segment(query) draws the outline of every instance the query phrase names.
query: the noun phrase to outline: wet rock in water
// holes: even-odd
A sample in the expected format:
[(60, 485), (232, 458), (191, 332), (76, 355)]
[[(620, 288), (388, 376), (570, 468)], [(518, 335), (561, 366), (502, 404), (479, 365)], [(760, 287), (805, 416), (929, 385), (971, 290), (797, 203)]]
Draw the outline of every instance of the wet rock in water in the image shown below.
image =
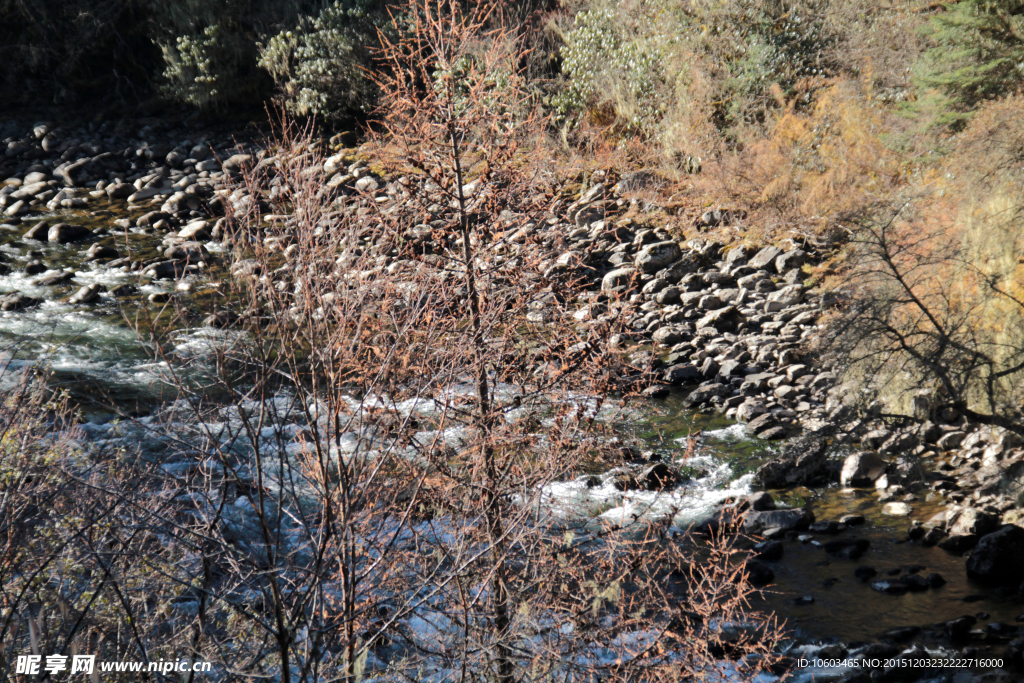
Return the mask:
[(972, 615), (967, 615), (949, 621), (944, 624), (944, 631), (949, 638), (955, 641), (960, 641), (965, 640), (969, 637), (971, 629), (977, 622), (977, 618)]
[(870, 542), (866, 539), (840, 539), (823, 544), (823, 548), (827, 554), (833, 557), (841, 559), (858, 559), (866, 553), (870, 546)]
[(769, 567), (758, 561), (750, 560), (746, 564), (748, 580), (753, 587), (760, 588), (769, 585), (774, 581), (775, 575), (773, 570)]
[(1020, 585), (1024, 577), (1024, 528), (1012, 525), (1005, 525), (1000, 529), (982, 537), (968, 559), (966, 568), (968, 577), (979, 582), (1001, 585)]
[(815, 601), (813, 596), (802, 596), (794, 599), (793, 604), (799, 606), (809, 605), (814, 603)]
[(107, 289), (101, 284), (96, 283), (84, 286), (68, 299), (68, 303), (75, 304), (80, 304), (93, 302), (100, 298), (100, 294)]
[(0, 310), (5, 311), (17, 311), (37, 306), (43, 303), (43, 299), (33, 298), (19, 292), (15, 292), (4, 296), (0, 296)]
[(65, 244), (86, 239), (93, 236), (93, 232), (83, 226), (62, 223), (58, 223), (50, 227), (47, 233), (47, 240), (52, 243)]
[(47, 239), (47, 235), (49, 228), (49, 224), (47, 221), (43, 221), (36, 224), (25, 233), (22, 238), (37, 241), (44, 241)]
[(41, 261), (35, 260), (28, 263), (23, 270), (24, 275), (36, 275), (47, 271), (49, 269)]
[(701, 376), (700, 371), (691, 363), (680, 363), (671, 366), (665, 370), (664, 375), (665, 380), (675, 385), (679, 385), (692, 384), (701, 380)]
[(908, 503), (902, 502), (890, 502), (883, 505), (882, 513), (886, 515), (897, 516), (907, 516), (911, 514), (912, 508)]
[(941, 575), (937, 573), (931, 573), (924, 578), (928, 584), (930, 588), (939, 588), (947, 583), (945, 579)]
[(776, 503), (770, 494), (762, 491), (754, 493), (747, 497), (746, 501), (750, 509), (756, 511), (766, 511), (776, 509)]
[(840, 523), (850, 526), (856, 526), (863, 525), (866, 521), (865, 516), (858, 514), (849, 514), (840, 518)]
[(810, 525), (808, 529), (811, 533), (814, 533), (832, 535), (837, 534), (845, 529), (845, 526), (840, 523), (833, 520), (828, 521), (820, 521)]
[(679, 474), (667, 465), (663, 463), (657, 463), (636, 474), (627, 473), (615, 478), (615, 488), (621, 491), (637, 490), (652, 491), (657, 491), (672, 487), (680, 482)]
[(844, 486), (860, 487), (873, 486), (874, 482), (885, 472), (885, 464), (881, 457), (875, 451), (863, 451), (846, 456), (840, 475), (840, 483)]
[(86, 261), (117, 259), (120, 256), (118, 251), (115, 248), (107, 246), (102, 246), (98, 244), (93, 244), (86, 253)]
[(805, 529), (815, 520), (812, 512), (804, 508), (779, 510), (753, 511), (746, 513), (743, 522), (743, 530), (748, 533), (757, 533), (766, 529), (775, 528), (790, 530), (795, 529), (800, 530)]
[(914, 626), (909, 626), (905, 627), (897, 627), (883, 632), (880, 636), (880, 640), (885, 642), (900, 643), (904, 643), (911, 640), (921, 633), (921, 628)]
[(169, 246), (163, 253), (164, 258), (172, 260), (187, 260), (192, 263), (197, 263), (204, 260), (209, 257), (209, 253), (201, 243), (197, 242), (186, 242)]
[(715, 397), (722, 396), (728, 390), (725, 385), (718, 383), (714, 383), (709, 385), (698, 387), (687, 397), (686, 402), (688, 406), (696, 406), (707, 402)]
[(783, 558), (784, 550), (784, 546), (781, 541), (773, 540), (768, 540), (754, 545), (755, 556), (757, 559), (767, 561), (777, 561)]
[(155, 292), (157, 293), (150, 294), (147, 298), (149, 302), (156, 303), (160, 303), (160, 304), (169, 302), (172, 298), (171, 294), (164, 292)]
[(158, 222), (162, 220), (166, 221), (170, 218), (169, 214), (161, 211), (153, 211), (143, 215), (137, 220), (136, 225), (139, 227), (152, 227)]
[(126, 199), (130, 196), (135, 193), (135, 189), (132, 185), (121, 182), (119, 183), (115, 183), (105, 188), (106, 193), (110, 199)]
[(930, 585), (926, 578), (915, 574), (902, 576), (901, 580), (907, 587), (909, 592), (922, 592), (929, 589)]
[(860, 566), (855, 569), (854, 574), (858, 581), (864, 583), (877, 575), (877, 571), (875, 568), (868, 566)]
[(188, 240), (210, 240), (211, 234), (208, 221), (204, 220), (197, 220), (189, 223), (178, 232), (178, 237)]
[(169, 260), (156, 263), (151, 265), (144, 270), (142, 274), (158, 279), (177, 279), (185, 275), (188, 264), (187, 260)]
[(650, 399), (663, 399), (668, 397), (671, 393), (670, 387), (663, 385), (654, 385), (646, 388), (641, 392), (641, 395)]
[(871, 588), (879, 592), (890, 595), (903, 595), (908, 592), (908, 588), (902, 581), (896, 580), (880, 580), (871, 583)]
[(47, 287), (60, 285), (71, 281), (75, 275), (74, 271), (68, 270), (61, 270), (53, 274), (40, 277), (32, 281), (32, 285)]
[(109, 292), (112, 296), (119, 297), (123, 297), (135, 295), (139, 293), (138, 289), (135, 285), (128, 283), (130, 284), (124, 284), (114, 288)]
[(811, 434), (799, 438), (784, 448), (780, 456), (764, 464), (754, 475), (754, 485), (759, 488), (783, 488), (796, 485), (810, 485), (817, 482), (827, 483), (832, 470), (827, 457), (828, 441), (822, 436)]
[(938, 541), (937, 545), (942, 549), (954, 554), (962, 554), (975, 547), (978, 543), (979, 537), (973, 534), (961, 534), (959, 535), (952, 535)]

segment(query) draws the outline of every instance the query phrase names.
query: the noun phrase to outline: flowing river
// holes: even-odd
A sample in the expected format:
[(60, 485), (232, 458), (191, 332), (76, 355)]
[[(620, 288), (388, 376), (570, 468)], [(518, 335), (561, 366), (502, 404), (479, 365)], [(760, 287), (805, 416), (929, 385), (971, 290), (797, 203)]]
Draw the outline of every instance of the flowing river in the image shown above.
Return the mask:
[[(161, 379), (165, 366), (157, 360), (148, 338), (151, 320), (172, 313), (149, 295), (175, 292), (178, 282), (143, 279), (125, 267), (111, 268), (86, 260), (86, 250), (95, 243), (59, 245), (21, 239), (29, 225), (0, 224), (0, 260), (10, 272), (0, 277), (0, 292), (20, 292), (46, 301), (34, 309), (0, 312), (0, 348), (9, 366), (2, 379), (9, 387), (17, 378), (17, 369), (32, 365), (50, 368), (52, 384), (67, 390), (87, 421), (105, 422), (117, 412), (138, 416), (176, 395)], [(761, 606), (777, 611), (801, 641), (841, 641), (849, 645), (873, 641), (891, 629), (930, 626), (966, 615), (979, 616), (978, 629), (991, 622), (1014, 624), (1024, 611), (1022, 599), (979, 590), (966, 579), (963, 557), (905, 542), (909, 518), (883, 515), (874, 491), (827, 488), (775, 492), (779, 505), (811, 505), (818, 520), (835, 520), (853, 512), (867, 519), (856, 535), (871, 541), (869, 552), (855, 561), (830, 558), (819, 545), (834, 537), (811, 534), (784, 540), (783, 559), (768, 563), (776, 577)], [(620, 492), (609, 486), (584, 490), (570, 482), (554, 492), (559, 504), (593, 516), (671, 513), (680, 526), (701, 521), (724, 499), (751, 493), (752, 471), (774, 454), (778, 444), (759, 441), (722, 417), (697, 414), (684, 409), (684, 393), (674, 393), (665, 399), (647, 401), (621, 429), (664, 451), (691, 478), (672, 492)], [(873, 567), (880, 578), (908, 573), (940, 573), (947, 583), (940, 588), (897, 596), (880, 593), (853, 575), (861, 565)], [(163, 247), (159, 235), (134, 229), (106, 234), (98, 243), (141, 262), (157, 256)], [(98, 211), (66, 211), (46, 216), (47, 220), (98, 228), (129, 215), (113, 203)], [(103, 295), (91, 304), (70, 304), (65, 299), (83, 286), (98, 283), (111, 290), (125, 283), (138, 283), (139, 292), (129, 296)], [(173, 351), (180, 356), (222, 332), (194, 326), (175, 340)], [(200, 278), (182, 295), (192, 301), (191, 325), (198, 325), (204, 300), (218, 295)], [(913, 519), (926, 519), (942, 507), (923, 496), (914, 503)], [(75, 273), (57, 284), (37, 284), (38, 277), (67, 270)], [(33, 261), (42, 261), (43, 271), (27, 276), (24, 269)], [(696, 449), (687, 453), (687, 437), (699, 431)], [(212, 252), (223, 250), (218, 242), (205, 245)]]

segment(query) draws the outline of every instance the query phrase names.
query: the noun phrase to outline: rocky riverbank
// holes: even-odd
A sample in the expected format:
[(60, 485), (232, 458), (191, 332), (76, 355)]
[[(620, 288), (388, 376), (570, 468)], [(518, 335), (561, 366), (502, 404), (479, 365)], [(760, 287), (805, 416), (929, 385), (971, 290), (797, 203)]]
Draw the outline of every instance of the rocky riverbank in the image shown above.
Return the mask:
[[(878, 592), (879, 607), (902, 594), (942, 590), (943, 577), (920, 569), (880, 578), (874, 566), (858, 564), (872, 547), (856, 514), (816, 520), (813, 507), (782, 508), (778, 493), (798, 487), (845, 487), (874, 491), (888, 516), (907, 519), (907, 543), (969, 555), (964, 571), (987, 590), (1015, 597), (1024, 586), (1024, 530), (1017, 526), (1024, 451), (1014, 434), (968, 424), (952, 410), (935, 409), (914, 427), (894, 426), (852, 412), (833, 368), (823, 367), (812, 351), (829, 298), (809, 284), (810, 268), (831, 256), (805, 244), (723, 244), (708, 236), (685, 239), (656, 219), (662, 209), (635, 195), (651, 178), (648, 173), (617, 175), (601, 170), (582, 177), (554, 180), (542, 189), (547, 209), (537, 221), (507, 229), (485, 258), (494, 267), (529, 254), (539, 279), (572, 281), (585, 284), (569, 303), (542, 297), (531, 304), (531, 324), (598, 326), (624, 319), (630, 331), (613, 340), (643, 379), (642, 394), (654, 403), (685, 387), (688, 408), (736, 419), (757, 439), (786, 442), (778, 457), (763, 465), (754, 477), (756, 487), (776, 493), (729, 501), (702, 529), (739, 512), (739, 527), (756, 540), (750, 574), (764, 586), (772, 583), (774, 563), (784, 561), (786, 544), (819, 544), (831, 560), (851, 563), (854, 575)], [(199, 133), (148, 124), (66, 130), (51, 122), (0, 128), (7, 149), (0, 165), (0, 219), (15, 236), (0, 265), (12, 288), (0, 302), (1, 309), (17, 316), (58, 298), (71, 308), (143, 300), (156, 306), (218, 285), (220, 277), (265, 277), (286, 289), (292, 270), (288, 238), (270, 237), (284, 264), (272, 273), (259, 273), (252, 262), (221, 263), (219, 253), (231, 247), (228, 217), (258, 206), (267, 218), (287, 226), (293, 221), (270, 172), (265, 186), (251, 187), (240, 181), (246, 167), (275, 168), (275, 151)], [(324, 161), (313, 171), (323, 175), (323, 198), (339, 216), (366, 217), (371, 207), (400, 214), (409, 191), (430, 192), (415, 179), (382, 177), (367, 154), (340, 146), (329, 140)], [(831, 654), (851, 650), (864, 657), (913, 655), (916, 639), (928, 634), (956, 651), (1002, 653), (1007, 665), (1024, 666), (1024, 645), (1014, 625), (989, 623), (974, 613), (941, 626), (913, 624), (873, 646), (832, 645)], [(588, 487), (610, 484), (620, 490), (666, 493), (686, 483), (673, 464), (624, 448), (624, 466)], [(430, 222), (411, 220), (406, 236), (414, 251), (427, 258), (437, 248), (435, 231), (451, 219), (441, 196)], [(199, 471), (210, 463), (196, 455), (164, 463), (172, 475)], [(914, 680), (901, 671), (843, 673), (847, 680)], [(711, 211), (696, 221), (704, 229), (739, 217)], [(206, 326), (229, 326), (232, 315), (202, 310)], [(372, 230), (359, 235), (358, 249), (376, 249)], [(382, 250), (379, 268), (395, 267), (401, 258)], [(923, 504), (943, 511), (916, 520), (914, 510)], [(470, 182), (464, 189), (470, 197), (487, 190)], [(63, 217), (90, 216), (88, 227)], [(143, 258), (132, 246), (144, 243), (149, 250)], [(96, 272), (119, 278), (99, 282)]]

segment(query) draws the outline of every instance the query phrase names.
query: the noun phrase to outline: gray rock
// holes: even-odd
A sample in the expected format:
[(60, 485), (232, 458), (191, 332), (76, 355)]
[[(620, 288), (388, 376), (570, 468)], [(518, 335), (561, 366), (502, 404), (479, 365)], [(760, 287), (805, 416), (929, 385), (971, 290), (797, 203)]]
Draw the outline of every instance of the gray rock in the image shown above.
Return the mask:
[(46, 287), (64, 284), (71, 281), (75, 275), (74, 271), (68, 270), (60, 270), (48, 275), (44, 275), (33, 280), (32, 284), (36, 286), (42, 286)]
[(718, 383), (714, 383), (709, 385), (696, 388), (686, 399), (687, 406), (695, 406), (706, 403), (715, 397), (723, 395), (729, 389), (725, 385)]
[(753, 484), (759, 488), (782, 488), (799, 485), (805, 485), (818, 481), (828, 481), (834, 475), (827, 456), (828, 441), (824, 437), (812, 434), (801, 437), (784, 447), (780, 455), (761, 466), (754, 476)]
[(668, 325), (658, 329), (652, 336), (652, 341), (656, 344), (667, 346), (673, 346), (687, 340), (690, 336), (684, 329), (674, 326)]
[(727, 306), (710, 312), (701, 318), (696, 324), (696, 329), (707, 328), (713, 328), (720, 332), (733, 332), (744, 319), (742, 315), (735, 306)]
[(983, 536), (994, 531), (1000, 526), (998, 517), (974, 508), (967, 508), (960, 510), (955, 516), (948, 530), (950, 535), (968, 535)]
[(197, 220), (189, 223), (177, 233), (179, 237), (188, 240), (197, 240), (210, 239), (209, 221), (204, 220)]
[(75, 304), (80, 304), (89, 303), (99, 299), (100, 295), (106, 289), (102, 284), (95, 283), (93, 284), (84, 286), (68, 299), (68, 303)]
[(748, 262), (748, 266), (758, 270), (775, 271), (775, 261), (779, 256), (783, 254), (783, 251), (776, 247), (770, 246), (762, 249), (753, 257)]
[(885, 472), (885, 463), (876, 451), (863, 451), (849, 455), (845, 460), (840, 475), (840, 482), (842, 486), (865, 487), (873, 486), (875, 481)]
[(43, 221), (38, 223), (28, 230), (23, 236), (24, 239), (39, 241), (45, 241), (46, 239), (49, 228), (49, 222)]
[(90, 261), (99, 260), (107, 260), (119, 258), (119, 252), (114, 248), (107, 246), (102, 246), (99, 244), (93, 244), (86, 253), (86, 260)]
[(62, 223), (58, 223), (50, 227), (47, 233), (47, 238), (49, 242), (61, 244), (65, 244), (86, 239), (95, 235), (93, 232), (83, 226)]
[(376, 191), (379, 187), (379, 184), (376, 179), (371, 176), (365, 176), (358, 179), (355, 184), (355, 189), (359, 192), (371, 193)]
[(233, 175), (239, 175), (253, 162), (253, 156), (249, 154), (236, 154), (231, 156), (223, 162), (222, 167), (223, 172)]
[(189, 152), (189, 157), (196, 161), (201, 162), (207, 159), (210, 153), (210, 149), (208, 145), (204, 144), (195, 144)]
[(654, 296), (654, 300), (661, 305), (669, 305), (677, 303), (680, 301), (680, 292), (678, 288), (674, 286), (670, 286), (661, 290)]
[(941, 450), (947, 451), (957, 449), (961, 444), (966, 436), (965, 432), (959, 431), (950, 431), (937, 440), (936, 446)]
[(867, 449), (876, 449), (888, 440), (892, 435), (891, 431), (883, 429), (879, 429), (868, 432), (861, 438), (861, 445)]
[(106, 187), (105, 191), (110, 199), (126, 199), (130, 196), (135, 193), (135, 188), (131, 185), (124, 183), (115, 183)]
[(763, 401), (754, 399), (748, 399), (737, 407), (736, 419), (741, 422), (747, 423), (767, 412), (767, 406)]
[(774, 528), (804, 530), (815, 520), (812, 512), (804, 508), (791, 509), (755, 511), (748, 512), (744, 518), (742, 526), (744, 531), (748, 533), (758, 533), (764, 530)]
[(14, 311), (21, 310), (37, 306), (43, 303), (43, 299), (33, 298), (18, 292), (0, 296), (0, 310), (5, 311)]
[(71, 187), (81, 187), (91, 179), (92, 159), (82, 159), (67, 166), (60, 170), (59, 174), (66, 186)]
[(802, 301), (804, 294), (804, 290), (802, 285), (791, 285), (768, 295), (767, 301), (780, 304), (784, 307), (794, 306)]
[(638, 253), (634, 262), (637, 269), (644, 273), (654, 274), (679, 260), (682, 254), (678, 244), (672, 241), (667, 241), (647, 245)]
[(618, 288), (628, 286), (633, 280), (637, 273), (636, 269), (629, 267), (625, 267), (613, 270), (606, 274), (602, 280), (601, 292), (608, 293), (618, 291)]
[(1024, 578), (1024, 529), (1013, 525), (1006, 525), (1000, 529), (982, 537), (967, 562), (967, 574), (969, 578), (985, 583), (1018, 586)]
[(776, 270), (780, 273), (784, 273), (794, 268), (799, 268), (806, 262), (808, 255), (806, 252), (800, 249), (795, 249), (778, 256), (775, 260)]
[(870, 542), (865, 539), (841, 539), (828, 542), (822, 546), (826, 553), (833, 557), (852, 560), (860, 558), (867, 551), (870, 546)]
[(177, 279), (181, 277), (186, 273), (187, 261), (183, 260), (169, 260), (156, 263), (149, 266), (143, 273), (155, 279)]
[(615, 479), (615, 487), (619, 490), (627, 491), (632, 490), (657, 491), (673, 487), (680, 482), (679, 474), (667, 465), (663, 463), (656, 463), (635, 474), (629, 473), (621, 475)]
[(664, 373), (664, 380), (674, 385), (691, 384), (701, 381), (701, 376), (700, 372), (692, 363), (681, 363), (669, 367)]
[(5, 215), (13, 217), (28, 212), (29, 208), (28, 204), (26, 200), (17, 200), (6, 208)]

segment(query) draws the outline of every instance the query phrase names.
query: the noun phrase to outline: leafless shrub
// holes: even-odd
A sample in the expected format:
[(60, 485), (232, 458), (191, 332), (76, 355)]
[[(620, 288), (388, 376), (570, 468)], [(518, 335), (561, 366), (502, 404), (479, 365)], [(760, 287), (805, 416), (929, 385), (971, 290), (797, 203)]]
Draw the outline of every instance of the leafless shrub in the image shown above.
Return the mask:
[[(216, 318), (235, 323), (224, 331), (154, 329), (168, 375), (182, 397), (152, 418), (116, 425), (104, 450), (90, 449), (86, 463), (116, 465), (119, 475), (101, 483), (74, 474), (76, 504), (96, 509), (89, 527), (64, 514), (69, 546), (90, 570), (66, 604), (106, 642), (110, 658), (188, 657), (214, 662), (223, 679), (356, 680), (371, 675), (381, 680), (656, 680), (715, 677), (726, 659), (740, 678), (751, 678), (774, 663), (778, 628), (746, 604), (752, 593), (739, 556), (724, 535), (707, 547), (683, 538), (670, 520), (592, 520), (553, 503), (557, 487), (586, 486), (578, 477), (591, 462), (620, 460), (613, 427), (644, 378), (606, 344), (630, 309), (625, 301), (594, 302), (594, 324), (574, 326), (565, 308), (595, 279), (583, 264), (559, 261), (561, 236), (547, 222), (548, 182), (536, 150), (540, 127), (523, 94), (516, 44), (496, 6), (414, 0), (407, 9), (414, 28), (402, 42), (382, 44), (391, 75), (380, 82), (384, 97), (375, 162), (325, 180), (323, 151), (303, 131), (286, 126), (269, 155), (247, 173), (244, 187), (253, 198), (232, 217), (234, 241), (227, 307)], [(10, 601), (9, 615), (32, 613), (22, 595)], [(649, 485), (672, 484), (668, 466)], [(107, 595), (102, 613), (89, 599)], [(14, 634), (11, 647), (23, 647), (25, 636)], [(135, 446), (137, 458), (115, 449)], [(101, 521), (104, 535), (89, 536)]]

